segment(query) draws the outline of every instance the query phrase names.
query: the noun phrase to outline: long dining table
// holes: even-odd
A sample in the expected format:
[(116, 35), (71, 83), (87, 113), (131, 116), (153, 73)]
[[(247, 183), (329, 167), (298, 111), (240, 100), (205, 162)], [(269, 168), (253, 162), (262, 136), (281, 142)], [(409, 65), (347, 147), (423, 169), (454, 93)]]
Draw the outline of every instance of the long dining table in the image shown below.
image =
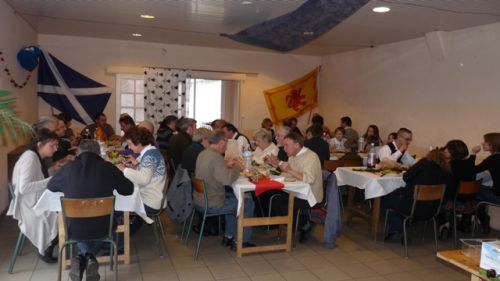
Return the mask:
[[(117, 225), (116, 232), (124, 235), (124, 253), (118, 256), (118, 261), (124, 262), (124, 264), (130, 264), (130, 227), (129, 212), (134, 212), (150, 225), (153, 221), (146, 214), (143, 202), (139, 193), (139, 189), (135, 186), (133, 194), (127, 196), (121, 195), (114, 191), (115, 201), (114, 210), (123, 212), (123, 222)], [(62, 213), (61, 208), (60, 198), (65, 195), (61, 192), (53, 192), (47, 189), (42, 195), (33, 209), (38, 212), (58, 212), (58, 226), (59, 248), (63, 245), (66, 240)], [(64, 269), (70, 266), (70, 260), (66, 258), (66, 253), (63, 252), (61, 267)], [(109, 262), (109, 258), (103, 257), (98, 257), (98, 262)]]
[[(338, 167), (334, 172), (337, 178), (337, 182), (338, 186), (345, 185), (349, 187), (348, 192), (348, 202), (345, 211), (346, 221), (349, 222), (354, 215), (361, 217), (368, 221), (371, 225), (372, 233), (376, 242), (379, 228), (381, 197), (392, 192), (396, 189), (407, 186), (403, 179), (402, 174), (386, 174), (382, 176), (377, 174), (361, 171), (354, 171), (357, 169), (366, 168), (364, 167)], [(374, 200), (370, 216), (355, 208), (353, 202), (356, 187), (364, 191), (365, 200), (370, 199)], [(477, 174), (477, 180), (481, 180), (483, 186), (492, 186), (492, 182), (490, 174), (487, 172), (484, 172)]]
[[(238, 201), (237, 216), (238, 214), (237, 248), (237, 257), (242, 257), (243, 254), (252, 253), (256, 253), (283, 250), (290, 252), (292, 248), (293, 209), (295, 196), (301, 199), (307, 200), (310, 206), (314, 206), (317, 202), (309, 184), (299, 181), (289, 182), (283, 181), (284, 186), (282, 190), (289, 194), (288, 212), (288, 216), (261, 217), (249, 218), (244, 218), (243, 212), (244, 208), (244, 202), (245, 192), (255, 191), (256, 185), (249, 181), (247, 177), (241, 176), (232, 185), (233, 191)], [(247, 227), (273, 225), (281, 225), (283, 224), (287, 226), (287, 233), (285, 243), (272, 245), (260, 246), (245, 248), (242, 247), (243, 239), (243, 228)], [(276, 180), (281, 181), (281, 179), (277, 179)]]

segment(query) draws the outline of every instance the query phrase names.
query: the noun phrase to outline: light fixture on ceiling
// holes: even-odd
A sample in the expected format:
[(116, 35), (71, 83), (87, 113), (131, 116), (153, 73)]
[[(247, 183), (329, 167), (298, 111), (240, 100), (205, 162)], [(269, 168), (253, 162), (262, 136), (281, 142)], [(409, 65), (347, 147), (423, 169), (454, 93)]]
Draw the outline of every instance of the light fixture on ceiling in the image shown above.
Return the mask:
[(385, 6), (381, 6), (377, 7), (375, 7), (371, 10), (374, 12), (379, 13), (385, 13), (390, 11), (391, 9), (389, 7)]
[(142, 34), (138, 33), (132, 33), (132, 36), (137, 37), (142, 37)]
[(314, 35), (314, 32), (312, 31), (304, 31), (303, 34), (305, 36), (310, 36)]
[(146, 19), (154, 19), (155, 17), (155, 16), (148, 14), (141, 14), (140, 17)]
[(245, 5), (250, 5), (254, 3), (251, 1), (242, 1), (241, 4), (247, 6)]

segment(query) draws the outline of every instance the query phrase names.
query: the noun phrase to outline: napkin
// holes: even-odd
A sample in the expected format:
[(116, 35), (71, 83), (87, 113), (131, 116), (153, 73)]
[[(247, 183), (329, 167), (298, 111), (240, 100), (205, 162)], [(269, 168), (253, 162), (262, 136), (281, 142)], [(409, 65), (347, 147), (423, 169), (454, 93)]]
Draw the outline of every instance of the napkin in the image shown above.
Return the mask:
[(267, 177), (264, 176), (260, 178), (258, 182), (253, 182), (256, 186), (255, 192), (256, 196), (259, 196), (264, 192), (271, 190), (276, 190), (284, 188), (284, 184), (280, 182), (271, 179)]

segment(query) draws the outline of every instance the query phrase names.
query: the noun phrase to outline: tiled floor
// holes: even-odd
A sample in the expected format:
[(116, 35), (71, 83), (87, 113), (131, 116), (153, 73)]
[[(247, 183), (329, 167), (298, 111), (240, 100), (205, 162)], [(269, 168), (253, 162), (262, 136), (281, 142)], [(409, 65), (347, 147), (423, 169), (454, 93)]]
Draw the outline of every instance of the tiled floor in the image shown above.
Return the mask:
[[(179, 238), (179, 230), (174, 224), (168, 224), (166, 237), (168, 253), (163, 259), (158, 256), (151, 228), (145, 227), (132, 238), (132, 261), (130, 265), (119, 265), (119, 280), (129, 280), (210, 281), (215, 280), (238, 281), (265, 281), (286, 280), (290, 281), (317, 280), (325, 281), (350, 280), (376, 281), (381, 280), (404, 280), (408, 281), (419, 280), (431, 281), (436, 280), (470, 280), (467, 274), (436, 260), (430, 230), (423, 244), (416, 236), (410, 248), (410, 259), (403, 258), (403, 248), (400, 243), (381, 243), (372, 241), (368, 226), (363, 222), (355, 220), (345, 227), (343, 234), (338, 240), (336, 249), (330, 250), (322, 246), (322, 226), (316, 227), (314, 237), (305, 244), (299, 244), (291, 253), (279, 252), (246, 256), (242, 258), (236, 258), (235, 253), (220, 245), (220, 237), (206, 237), (203, 242), (201, 253), (198, 262), (192, 259), (194, 244), (193, 234), (188, 246), (181, 245)], [(0, 280), (41, 280), (54, 281), (57, 276), (57, 266), (45, 264), (36, 257), (33, 247), (27, 242), (22, 256), (18, 258), (12, 275), (8, 274), (8, 265), (18, 232), (17, 227), (10, 217), (4, 217), (0, 222), (1, 235), (0, 246)], [(259, 228), (254, 235), (256, 242), (275, 239), (276, 232), (267, 233)], [(112, 274), (107, 266), (100, 266), (101, 280), (113, 280)], [(441, 249), (451, 248), (451, 241), (440, 242)], [(64, 280), (68, 280), (68, 270), (63, 274)]]

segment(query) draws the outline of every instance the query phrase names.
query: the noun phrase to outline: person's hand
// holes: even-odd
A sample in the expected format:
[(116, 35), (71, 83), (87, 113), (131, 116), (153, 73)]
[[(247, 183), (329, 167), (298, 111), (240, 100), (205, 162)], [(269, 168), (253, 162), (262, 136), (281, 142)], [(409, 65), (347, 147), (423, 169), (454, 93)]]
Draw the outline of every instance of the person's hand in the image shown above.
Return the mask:
[(123, 163), (126, 167), (130, 167), (134, 168), (138, 166), (139, 164), (139, 163), (133, 156), (129, 155), (128, 155), (126, 156), (125, 157)]
[(279, 164), (279, 168), (284, 172), (289, 172), (287, 171), (291, 170), (291, 168), (288, 162), (281, 162), (283, 163)]
[(265, 163), (274, 167), (274, 168), (278, 167), (279, 163), (279, 158), (278, 160), (277, 156), (271, 154), (264, 157), (264, 163)]
[(226, 164), (229, 169), (233, 169), (233, 167), (235, 167), (239, 162), (237, 158), (233, 157), (230, 157), (226, 159)]
[(479, 145), (477, 145), (471, 148), (471, 154), (476, 154), (480, 152), (481, 150), (481, 146)]
[(408, 145), (409, 144), (405, 143), (403, 144), (399, 147), (399, 151), (402, 153), (403, 153), (408, 149)]
[(115, 166), (123, 172), (126, 167), (124, 163), (120, 163)]

